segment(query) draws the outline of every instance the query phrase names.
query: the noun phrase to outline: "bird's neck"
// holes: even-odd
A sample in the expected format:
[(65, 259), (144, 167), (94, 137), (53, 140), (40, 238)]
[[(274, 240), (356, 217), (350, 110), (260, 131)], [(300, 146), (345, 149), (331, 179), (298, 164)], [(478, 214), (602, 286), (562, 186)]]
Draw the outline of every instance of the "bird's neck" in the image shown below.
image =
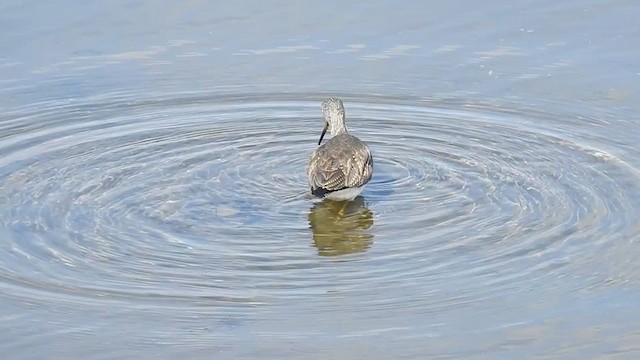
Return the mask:
[(336, 136), (342, 134), (347, 134), (348, 132), (346, 127), (344, 123), (340, 124), (338, 124), (334, 126), (331, 128), (331, 132), (332, 136)]

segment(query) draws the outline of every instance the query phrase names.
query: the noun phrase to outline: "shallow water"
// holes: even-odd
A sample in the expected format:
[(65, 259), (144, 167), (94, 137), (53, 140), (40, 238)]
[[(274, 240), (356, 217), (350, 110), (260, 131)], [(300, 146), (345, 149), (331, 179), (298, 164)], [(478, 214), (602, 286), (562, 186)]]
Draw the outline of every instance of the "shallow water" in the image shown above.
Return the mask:
[[(399, 9), (383, 2), (347, 5), (335, 2), (289, 4), (272, 1), (250, 9), (230, 5), (118, 2), (70, 6), (64, 11), (45, 4), (22, 2), (4, 6), (0, 19), (5, 35), (0, 41), (0, 205), (0, 350), (14, 358), (219, 358), (230, 359), (277, 358), (635, 358), (640, 351), (640, 315), (634, 310), (640, 294), (640, 225), (640, 136), (636, 15), (640, 6), (630, 1), (569, 2), (531, 1), (511, 5), (491, 2), (480, 9), (465, 1), (443, 5), (412, 2)], [(372, 147), (376, 173), (364, 193), (341, 213), (337, 205), (308, 198), (304, 168), (322, 130), (320, 102), (326, 96), (339, 96), (345, 103), (349, 129)]]

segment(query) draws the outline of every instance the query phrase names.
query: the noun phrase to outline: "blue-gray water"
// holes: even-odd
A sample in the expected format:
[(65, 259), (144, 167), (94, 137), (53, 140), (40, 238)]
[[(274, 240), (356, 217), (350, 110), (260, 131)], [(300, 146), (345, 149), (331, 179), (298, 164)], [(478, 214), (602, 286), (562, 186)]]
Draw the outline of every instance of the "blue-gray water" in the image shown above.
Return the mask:
[[(640, 38), (638, 1), (500, 1), (404, 2), (272, 1), (240, 3), (110, 1), (66, 2), (7, 1), (0, 6), (0, 351), (8, 359), (305, 359), (545, 358), (636, 359), (640, 353), (640, 224)], [(323, 128), (319, 104), (326, 95), (342, 97), (350, 130), (373, 148), (376, 174), (364, 192), (341, 216), (334, 205), (306, 198), (305, 164)]]

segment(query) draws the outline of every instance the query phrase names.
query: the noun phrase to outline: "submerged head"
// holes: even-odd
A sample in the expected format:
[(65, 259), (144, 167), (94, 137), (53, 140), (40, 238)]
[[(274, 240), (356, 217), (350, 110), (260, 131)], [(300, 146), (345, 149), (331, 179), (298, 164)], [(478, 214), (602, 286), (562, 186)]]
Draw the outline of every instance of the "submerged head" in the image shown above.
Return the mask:
[(343, 104), (341, 100), (336, 98), (326, 98), (322, 103), (321, 108), (323, 112), (325, 118), (325, 122), (324, 127), (318, 144), (319, 146), (327, 130), (329, 130), (333, 136), (346, 131), (345, 120), (345, 112)]

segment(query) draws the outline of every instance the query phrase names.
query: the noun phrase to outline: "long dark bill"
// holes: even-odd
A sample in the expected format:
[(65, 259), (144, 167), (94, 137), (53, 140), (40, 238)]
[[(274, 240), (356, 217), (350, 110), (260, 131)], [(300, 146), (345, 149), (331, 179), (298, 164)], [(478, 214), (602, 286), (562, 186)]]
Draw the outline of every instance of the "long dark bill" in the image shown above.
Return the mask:
[(324, 137), (327, 131), (329, 123), (325, 122), (324, 127), (319, 140), (318, 145), (320, 145), (322, 140)]

